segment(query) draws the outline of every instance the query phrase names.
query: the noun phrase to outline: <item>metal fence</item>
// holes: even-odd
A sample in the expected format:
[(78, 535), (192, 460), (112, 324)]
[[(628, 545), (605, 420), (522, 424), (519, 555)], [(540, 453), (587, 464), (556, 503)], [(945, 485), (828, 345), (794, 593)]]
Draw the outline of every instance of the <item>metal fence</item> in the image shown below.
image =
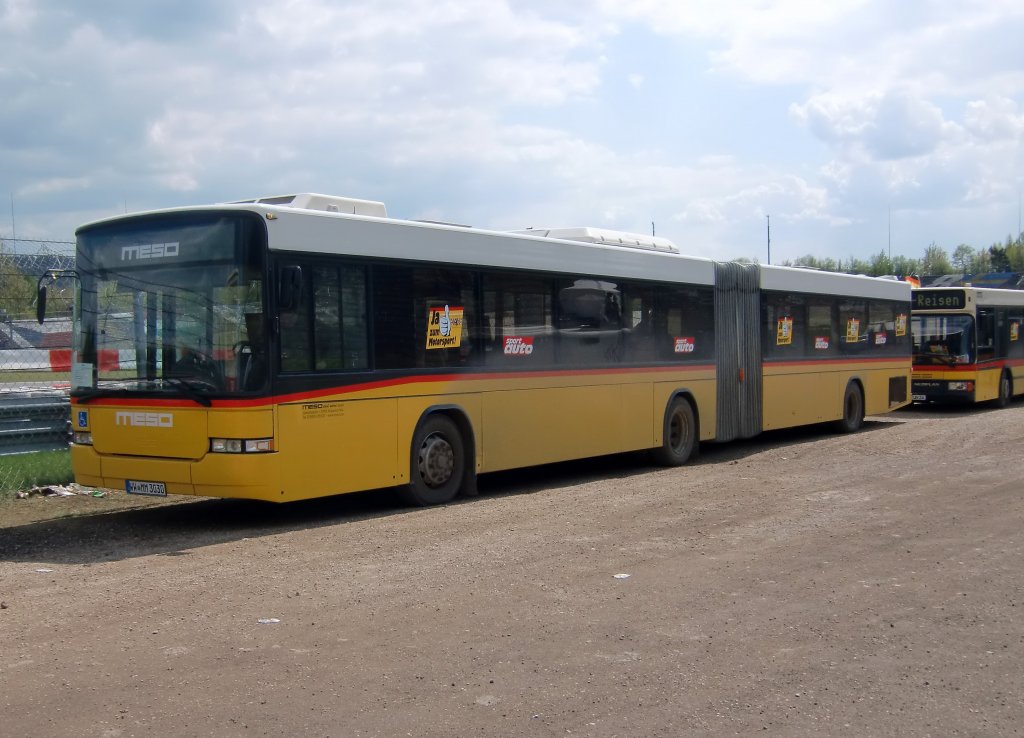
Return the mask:
[(40, 277), (49, 271), (74, 269), (73, 241), (45, 241), (2, 238), (0, 242), (0, 490), (18, 489), (31, 481), (19, 477), (24, 466), (15, 457), (34, 452), (67, 448), (70, 430), (68, 397), (70, 378), (71, 346), (71, 315), (74, 287), (72, 280), (61, 280), (50, 287), (47, 304), (47, 317), (42, 325), (36, 321), (36, 287)]

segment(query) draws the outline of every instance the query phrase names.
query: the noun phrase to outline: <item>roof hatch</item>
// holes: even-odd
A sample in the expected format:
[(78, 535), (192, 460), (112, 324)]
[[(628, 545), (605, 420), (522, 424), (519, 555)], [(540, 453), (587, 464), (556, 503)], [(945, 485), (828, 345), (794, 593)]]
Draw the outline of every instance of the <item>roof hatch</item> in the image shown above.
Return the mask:
[(289, 195), (261, 197), (253, 199), (235, 201), (231, 204), (261, 204), (283, 206), (301, 209), (382, 217), (387, 217), (386, 209), (383, 202), (311, 193), (299, 193)]

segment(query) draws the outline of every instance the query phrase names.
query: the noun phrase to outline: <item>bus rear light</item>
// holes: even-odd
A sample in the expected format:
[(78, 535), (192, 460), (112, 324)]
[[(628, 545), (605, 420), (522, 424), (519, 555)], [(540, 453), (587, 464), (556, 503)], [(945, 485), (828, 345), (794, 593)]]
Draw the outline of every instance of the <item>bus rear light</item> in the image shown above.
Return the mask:
[(93, 440), (90, 432), (84, 432), (78, 431), (73, 433), (73, 443), (80, 445), (93, 445)]
[(215, 453), (240, 454), (241, 453), (266, 453), (274, 451), (274, 443), (272, 438), (254, 439), (243, 439), (211, 438), (210, 445), (210, 452)]

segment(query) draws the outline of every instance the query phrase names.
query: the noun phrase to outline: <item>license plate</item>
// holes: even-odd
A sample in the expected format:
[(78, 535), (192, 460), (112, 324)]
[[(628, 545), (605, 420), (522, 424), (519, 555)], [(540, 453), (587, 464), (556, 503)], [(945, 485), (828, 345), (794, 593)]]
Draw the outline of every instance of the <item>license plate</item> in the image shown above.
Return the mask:
[(128, 494), (152, 496), (167, 496), (165, 484), (158, 482), (140, 481), (128, 480), (126, 483), (126, 490)]
[(912, 396), (912, 400), (915, 401), (922, 401), (922, 402), (926, 400), (926, 395), (920, 394), (913, 394)]

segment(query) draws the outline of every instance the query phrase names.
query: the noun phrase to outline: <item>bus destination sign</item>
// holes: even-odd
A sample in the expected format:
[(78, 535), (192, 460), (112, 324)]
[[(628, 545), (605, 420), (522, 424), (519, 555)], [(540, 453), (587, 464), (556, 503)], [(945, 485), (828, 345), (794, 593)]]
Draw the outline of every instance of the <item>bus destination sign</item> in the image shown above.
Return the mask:
[(966, 292), (962, 289), (914, 289), (913, 294), (913, 308), (918, 310), (937, 309), (964, 309), (966, 305)]

